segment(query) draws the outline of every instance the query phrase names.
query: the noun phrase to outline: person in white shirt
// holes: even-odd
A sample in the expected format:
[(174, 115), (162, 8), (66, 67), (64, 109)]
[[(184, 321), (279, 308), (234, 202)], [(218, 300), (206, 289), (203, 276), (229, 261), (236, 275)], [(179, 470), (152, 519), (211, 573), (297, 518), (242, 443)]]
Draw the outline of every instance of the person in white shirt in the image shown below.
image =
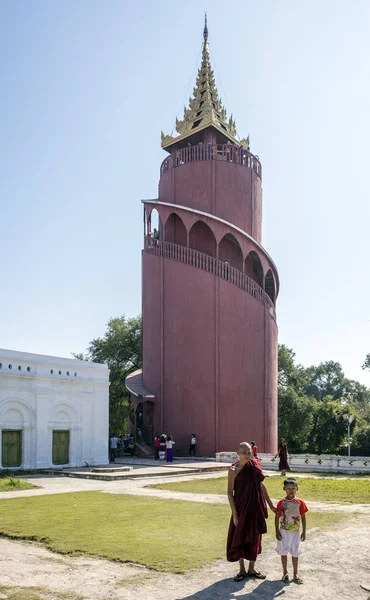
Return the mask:
[(175, 443), (172, 439), (171, 434), (167, 436), (166, 441), (166, 462), (173, 462), (173, 446)]
[(118, 439), (113, 432), (111, 439), (110, 437), (110, 460), (111, 462), (115, 462), (115, 460), (118, 444)]
[(196, 449), (197, 439), (194, 433), (192, 433), (191, 436), (190, 446), (189, 451), (189, 455), (195, 457)]

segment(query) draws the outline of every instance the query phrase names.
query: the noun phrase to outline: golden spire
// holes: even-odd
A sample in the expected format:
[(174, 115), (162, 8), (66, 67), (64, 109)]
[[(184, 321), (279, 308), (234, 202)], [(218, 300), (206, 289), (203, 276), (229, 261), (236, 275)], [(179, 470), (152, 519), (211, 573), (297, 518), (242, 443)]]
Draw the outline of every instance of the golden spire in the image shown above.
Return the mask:
[(174, 137), (162, 134), (162, 148), (170, 150), (170, 146), (208, 127), (214, 127), (225, 136), (228, 140), (238, 143), (235, 138), (236, 134), (236, 125), (232, 115), (227, 120), (227, 114), (217, 90), (215, 83), (214, 73), (211, 67), (208, 40), (207, 12), (205, 14), (205, 21), (203, 33), (204, 40), (202, 54), (202, 63), (197, 75), (196, 84), (193, 90), (193, 97), (189, 97), (189, 108), (184, 107), (184, 115), (182, 120), (176, 119), (176, 130), (179, 135)]

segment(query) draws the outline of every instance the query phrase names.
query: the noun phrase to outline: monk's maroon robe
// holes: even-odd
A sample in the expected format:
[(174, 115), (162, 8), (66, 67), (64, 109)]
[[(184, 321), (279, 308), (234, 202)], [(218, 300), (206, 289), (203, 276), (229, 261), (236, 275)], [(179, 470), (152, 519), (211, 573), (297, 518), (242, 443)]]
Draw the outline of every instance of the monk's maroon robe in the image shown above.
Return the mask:
[(282, 443), (279, 447), (279, 464), (278, 469), (281, 471), (291, 470), (288, 462), (287, 445)]
[(267, 532), (266, 524), (267, 512), (266, 504), (261, 487), (261, 482), (265, 479), (257, 460), (251, 459), (241, 470), (235, 477), (234, 488), (234, 500), (239, 520), (236, 528), (231, 517), (227, 542), (227, 560), (232, 562), (243, 558), (248, 560), (255, 561), (262, 548), (262, 534)]

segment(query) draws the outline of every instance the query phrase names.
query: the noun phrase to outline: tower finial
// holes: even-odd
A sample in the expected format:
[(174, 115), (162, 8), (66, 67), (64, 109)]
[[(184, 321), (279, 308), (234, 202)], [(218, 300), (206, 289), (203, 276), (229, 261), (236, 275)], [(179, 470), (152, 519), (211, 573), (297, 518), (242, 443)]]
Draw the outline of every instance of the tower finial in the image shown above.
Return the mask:
[(205, 23), (203, 33), (205, 43), (208, 39), (208, 35), (207, 18), (207, 12), (205, 12)]
[[(235, 122), (232, 116), (228, 119), (225, 107), (224, 107), (216, 87), (214, 73), (212, 69), (211, 64), (208, 40), (208, 32), (207, 13), (205, 11), (203, 35), (204, 39), (202, 51), (202, 61), (198, 73), (192, 97), (189, 98), (189, 107), (184, 109), (184, 115), (182, 120), (176, 118), (176, 130), (179, 135), (175, 137), (163, 135), (161, 145), (170, 153), (175, 146), (177, 151), (177, 149), (192, 141), (200, 139), (199, 134), (205, 130), (211, 128), (216, 131), (218, 140), (222, 143), (226, 140), (234, 143), (238, 143), (236, 137), (236, 127)], [(194, 135), (199, 137), (194, 139)]]

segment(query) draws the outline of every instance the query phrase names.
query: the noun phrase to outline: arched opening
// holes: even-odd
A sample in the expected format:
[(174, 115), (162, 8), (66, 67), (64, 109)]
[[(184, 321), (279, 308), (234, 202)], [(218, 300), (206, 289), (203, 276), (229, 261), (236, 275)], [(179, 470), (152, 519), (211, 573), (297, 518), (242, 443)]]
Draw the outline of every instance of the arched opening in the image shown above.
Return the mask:
[(259, 286), (263, 288), (263, 269), (261, 261), (258, 255), (255, 251), (251, 251), (245, 260), (245, 274), (255, 281)]
[(197, 221), (192, 227), (190, 231), (189, 238), (189, 247), (193, 249), (213, 257), (216, 257), (216, 240), (212, 231), (210, 227), (202, 221)]
[(165, 241), (173, 243), (182, 246), (187, 246), (187, 234), (185, 226), (183, 222), (180, 217), (176, 213), (172, 213), (169, 217), (166, 222), (165, 229)]
[(273, 276), (271, 270), (269, 270), (266, 275), (265, 280), (265, 290), (268, 295), (275, 304), (275, 285)]
[(34, 466), (32, 460), (32, 454), (35, 450), (34, 443), (34, 433), (35, 415), (30, 405), (22, 399), (18, 398), (7, 398), (0, 403), (0, 435), (1, 439), (0, 452), (0, 466), (4, 468), (31, 468)]
[(242, 251), (240, 247), (239, 243), (236, 239), (232, 234), (228, 233), (222, 239), (219, 245), (219, 260), (226, 262), (231, 266), (241, 271), (243, 270), (243, 258)]
[(75, 407), (71, 402), (63, 401), (54, 404), (49, 411), (49, 420), (48, 425), (51, 432), (51, 461), (53, 465), (74, 465), (78, 461), (77, 456), (79, 453), (77, 431), (80, 425), (81, 418), (79, 413)]
[(136, 427), (135, 438), (138, 443), (144, 442), (151, 445), (154, 439), (153, 428), (153, 402), (149, 401), (143, 401), (145, 402), (140, 402), (136, 408), (136, 412), (135, 417), (136, 421)]
[(150, 213), (147, 224), (147, 235), (155, 239), (162, 239), (162, 223), (157, 209), (153, 208)]

